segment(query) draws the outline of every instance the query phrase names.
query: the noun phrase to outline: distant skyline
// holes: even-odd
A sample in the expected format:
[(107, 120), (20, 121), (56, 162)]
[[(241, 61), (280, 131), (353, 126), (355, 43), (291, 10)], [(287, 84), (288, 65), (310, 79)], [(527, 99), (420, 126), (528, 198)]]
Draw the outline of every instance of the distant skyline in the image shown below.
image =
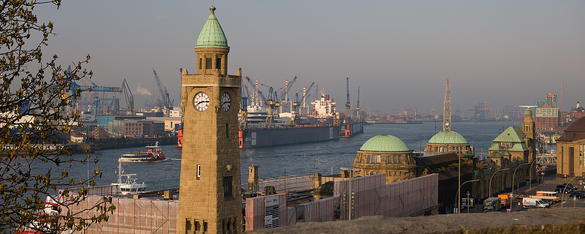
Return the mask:
[(59, 10), (49, 5), (35, 7), (40, 22), (53, 21), (56, 34), (44, 50), (44, 56), (59, 55), (58, 63), (66, 66), (91, 54), (91, 61), (86, 67), (94, 72), (93, 83), (104, 86), (120, 86), (123, 79), (127, 80), (135, 96), (135, 108), (142, 109), (147, 98), (144, 88), (153, 94), (158, 92), (151, 67), (155, 69), (177, 107), (180, 102), (180, 67), (194, 73), (196, 64), (194, 48), (198, 36), (210, 13), (208, 8), (213, 5), (217, 8), (216, 15), (224, 31), (231, 49), (228, 60), (228, 73), (233, 74), (242, 67), (243, 75), (278, 89), (296, 76), (300, 76), (292, 91), (301, 92), (313, 82), (335, 99), (338, 111), (344, 111), (346, 99), (346, 77), (350, 77), (350, 93), (353, 110), (357, 100), (357, 87), (360, 86), (360, 104), (363, 111), (369, 104), (382, 113), (390, 113), (394, 108), (417, 107), (429, 113), (435, 102), (435, 113), (442, 113), (446, 78), (451, 78), (451, 96), (453, 112), (459, 107), (463, 111), (485, 101), (487, 97), (494, 108), (516, 105), (532, 105), (537, 101), (544, 101), (547, 93), (557, 93), (560, 106), (560, 85), (564, 85), (563, 110), (567, 111), (579, 101), (585, 102), (585, 29), (585, 1), (374, 1), (368, 2), (342, 1), (169, 1), (80, 1), (64, 0)]

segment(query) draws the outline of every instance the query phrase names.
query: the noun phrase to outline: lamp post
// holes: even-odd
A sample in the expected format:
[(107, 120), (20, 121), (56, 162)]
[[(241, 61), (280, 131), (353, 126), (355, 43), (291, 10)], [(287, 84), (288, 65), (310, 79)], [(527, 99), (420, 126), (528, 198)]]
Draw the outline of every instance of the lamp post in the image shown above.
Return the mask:
[(509, 170), (509, 168), (507, 168), (505, 169), (499, 170), (493, 173), (491, 177), (490, 178), (489, 183), (488, 187), (489, 185), (489, 195), (487, 195), (491, 197), (492, 196), (491, 187), (491, 183), (493, 178), (497, 172)]
[(512, 179), (513, 179), (512, 184), (512, 191), (510, 195), (510, 212), (512, 212), (513, 204), (514, 193), (515, 185), (515, 174), (518, 168), (519, 169), (521, 166), (530, 164), (532, 163), (525, 163), (523, 164), (518, 165), (514, 171)]
[(564, 199), (564, 195), (568, 185), (573, 179), (577, 178), (578, 177), (574, 177), (570, 179), (569, 182), (567, 182), (562, 192), (561, 199), (561, 208), (563, 207)]
[(538, 160), (534, 159), (530, 166), (529, 172), (530, 176), (529, 189), (531, 189), (532, 179), (532, 168), (534, 167), (533, 164), (537, 162), (536, 161)]
[(349, 212), (348, 219), (351, 220), (352, 216), (353, 196), (353, 192), (352, 185), (351, 185), (353, 177), (352, 172), (354, 171), (358, 172), (362, 170), (360, 169), (355, 169), (352, 167), (348, 168), (339, 168), (342, 170), (349, 170), (350, 174), (349, 185), (348, 184), (350, 193), (349, 196), (349, 203), (348, 208), (349, 206)]
[(459, 194), (461, 186), (462, 186), (467, 183), (472, 182), (476, 182), (480, 180), (478, 179), (474, 179), (476, 180), (471, 180), (467, 181), (460, 185), (457, 191), (456, 198), (457, 199), (459, 200), (455, 203), (458, 204), (458, 213), (460, 213), (460, 197), (459, 199), (460, 194)]
[(469, 208), (470, 204), (469, 206), (470, 202), (470, 193), (471, 192), (467, 191), (467, 201), (466, 205), (468, 212), (467, 212), (469, 215)]

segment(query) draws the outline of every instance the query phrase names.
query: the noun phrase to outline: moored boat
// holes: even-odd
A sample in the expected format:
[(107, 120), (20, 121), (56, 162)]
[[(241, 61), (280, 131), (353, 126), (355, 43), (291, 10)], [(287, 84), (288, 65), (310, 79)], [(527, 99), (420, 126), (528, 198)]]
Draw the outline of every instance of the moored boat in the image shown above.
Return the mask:
[(146, 146), (147, 150), (146, 152), (132, 152), (123, 154), (121, 158), (119, 158), (118, 162), (144, 162), (157, 161), (161, 161), (165, 159), (165, 156), (160, 147), (160, 143), (157, 141), (154, 146)]
[[(113, 183), (110, 185), (114, 185), (118, 187), (118, 193), (122, 194), (123, 195), (130, 195), (143, 193), (146, 191), (147, 185), (143, 183), (141, 184), (137, 183), (135, 179), (130, 177), (135, 175), (137, 174), (123, 174), (124, 170), (122, 167), (121, 163), (119, 163), (118, 170), (118, 179), (117, 183)], [(122, 178), (124, 175), (126, 178), (123, 182)]]

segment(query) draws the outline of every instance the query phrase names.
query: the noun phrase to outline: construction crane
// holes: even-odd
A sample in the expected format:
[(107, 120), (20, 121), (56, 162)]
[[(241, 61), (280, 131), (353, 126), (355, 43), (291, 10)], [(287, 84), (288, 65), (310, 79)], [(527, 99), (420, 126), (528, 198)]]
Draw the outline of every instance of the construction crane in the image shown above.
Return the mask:
[[(302, 108), (302, 112), (301, 114), (302, 116), (306, 116), (308, 114), (307, 111), (307, 106), (306, 102), (307, 98), (311, 95), (310, 91), (315, 84), (315, 82), (314, 82), (308, 87), (310, 88), (303, 87), (303, 97), (301, 103)], [(308, 95), (306, 94), (309, 93)]]
[(267, 100), (266, 101), (267, 107), (267, 112), (266, 123), (265, 127), (268, 128), (274, 127), (273, 126), (273, 111), (275, 107), (276, 103), (276, 101), (274, 101), (275, 96), (274, 98), (273, 88), (271, 87), (269, 87), (269, 95)]
[(100, 102), (100, 100), (96, 92), (110, 92), (119, 93), (123, 92), (122, 88), (120, 87), (113, 87), (99, 86), (90, 80), (89, 81), (94, 85), (92, 86), (83, 85), (79, 85), (75, 82), (73, 82), (72, 81), (70, 90), (76, 90), (87, 91), (91, 90), (94, 94), (96, 96), (96, 100), (94, 102), (94, 115), (96, 118), (102, 113), (98, 113)]
[[(290, 90), (293, 86), (298, 77), (299, 76), (295, 76), (293, 80), (289, 83), (288, 80), (285, 80), (285, 86), (283, 91), (281, 91), (280, 96), (284, 98), (281, 101), (282, 105), (288, 107), (287, 111), (292, 112), (291, 107), (292, 104), (290, 100), (289, 94)], [(281, 111), (282, 113), (282, 108)]]
[[(166, 87), (163, 86), (154, 68), (152, 68), (157, 85), (159, 90), (160, 96), (159, 109), (161, 108), (161, 104), (164, 109), (169, 110), (171, 105), (169, 97), (169, 95), (166, 90)], [(164, 110), (160, 110), (158, 111), (162, 111)]]
[(357, 99), (356, 114), (356, 119), (359, 123), (361, 121), (360, 118), (360, 104), (359, 100), (360, 94), (360, 86), (358, 86), (358, 94)]
[(122, 84), (122, 88), (125, 95), (125, 98), (127, 106), (127, 115), (133, 115), (134, 105), (134, 101), (133, 96), (130, 89), (128, 84), (126, 80), (124, 79)]
[(349, 124), (349, 122), (351, 111), (350, 95), (349, 90), (349, 77), (346, 78), (347, 90), (347, 101), (345, 105), (346, 107), (347, 116), (346, 117), (346, 124)]

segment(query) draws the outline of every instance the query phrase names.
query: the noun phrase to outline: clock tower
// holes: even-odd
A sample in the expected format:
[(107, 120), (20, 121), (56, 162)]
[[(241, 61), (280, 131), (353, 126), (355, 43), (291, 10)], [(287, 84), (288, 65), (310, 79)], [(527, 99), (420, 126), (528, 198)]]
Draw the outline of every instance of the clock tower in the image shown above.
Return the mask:
[(181, 104), (184, 116), (182, 157), (180, 178), (179, 207), (177, 223), (177, 233), (242, 233), (242, 211), (240, 185), (241, 180), (238, 139), (238, 115), (240, 95), (241, 74), (227, 75), (227, 63), (229, 48), (225, 35), (214, 13), (215, 9), (212, 5), (210, 14), (197, 40), (195, 51), (197, 55), (195, 74), (191, 74), (186, 70), (182, 70), (182, 97)]

